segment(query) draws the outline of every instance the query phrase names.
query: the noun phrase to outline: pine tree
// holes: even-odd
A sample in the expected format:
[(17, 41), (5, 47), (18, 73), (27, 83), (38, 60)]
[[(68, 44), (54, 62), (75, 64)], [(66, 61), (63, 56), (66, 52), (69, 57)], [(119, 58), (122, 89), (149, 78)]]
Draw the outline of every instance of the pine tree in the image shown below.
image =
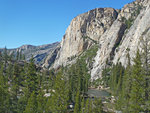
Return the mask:
[(25, 54), (22, 55), (22, 60), (25, 60)]
[(22, 51), (20, 51), (19, 54), (19, 60), (23, 60), (22, 56), (23, 57), (22, 55)]
[(90, 100), (89, 97), (86, 101), (85, 106), (85, 110), (84, 108), (82, 113), (90, 113), (94, 112), (94, 109), (92, 107), (92, 100)]
[(37, 104), (35, 92), (33, 91), (29, 99), (28, 98), (28, 102), (25, 110), (24, 113), (37, 113)]
[[(4, 106), (5, 106), (5, 94), (6, 96), (5, 91), (1, 85), (0, 86), (0, 113), (5, 113), (5, 109), (6, 110)], [(0, 81), (1, 83), (1, 79)]]
[(85, 105), (85, 103), (84, 96), (81, 102), (81, 104), (80, 113), (84, 113)]
[(109, 84), (111, 89), (113, 93), (113, 95), (118, 95), (122, 88), (122, 81), (124, 73), (124, 69), (121, 63), (117, 63), (115, 66), (114, 64), (111, 70), (110, 83)]
[(130, 100), (130, 112), (134, 113), (138, 113), (143, 111), (143, 106), (142, 108), (143, 104), (144, 98), (143, 99), (144, 95), (144, 92), (143, 87), (144, 89), (143, 85), (144, 87), (144, 80), (142, 72), (142, 68), (141, 57), (139, 53), (139, 51), (138, 49), (136, 56), (135, 60), (134, 58), (134, 63), (132, 73), (132, 85), (130, 97), (131, 97)]
[(76, 95), (75, 102), (74, 113), (79, 113), (80, 109), (80, 92), (78, 91)]
[(46, 112), (47, 113), (52, 112), (56, 113), (60, 112), (58, 113), (66, 113), (68, 104), (68, 89), (67, 85), (68, 85), (65, 81), (63, 75), (62, 77), (62, 72), (59, 72), (56, 76), (55, 84), (54, 85), (53, 90), (52, 88), (50, 93), (51, 95), (49, 98), (46, 107), (47, 105)]
[(93, 110), (94, 113), (103, 113), (103, 108), (101, 107), (103, 107), (101, 98), (97, 98), (99, 99), (95, 99), (94, 104), (95, 106)]
[(0, 63), (2, 60), (2, 52), (0, 50)]
[(46, 105), (45, 99), (43, 95), (43, 93), (44, 92), (40, 91), (37, 97), (37, 113), (43, 113), (43, 112), (45, 108), (45, 103)]
[(4, 67), (2, 63), (1, 65), (0, 72), (0, 84), (4, 89), (5, 85), (4, 72)]
[(17, 53), (16, 60), (19, 60), (19, 54), (20, 54), (18, 50)]
[(124, 72), (124, 69), (121, 63), (119, 65), (120, 69), (119, 67), (119, 78), (118, 79), (116, 93), (119, 94), (122, 90), (122, 85)]
[(89, 100), (90, 102), (89, 98), (86, 100), (84, 113), (89, 113)]
[(26, 96), (25, 95), (21, 95), (18, 101), (18, 111), (17, 109), (18, 113), (23, 113), (25, 110), (25, 108), (27, 104), (27, 100), (28, 100)]
[(9, 61), (15, 60), (14, 52), (12, 52), (9, 57)]
[(118, 98), (115, 104), (115, 108), (120, 111), (124, 110), (121, 108), (123, 108), (125, 103), (124, 98), (122, 92), (120, 92), (118, 96)]
[(13, 66), (14, 68), (13, 64), (9, 63), (11, 64), (8, 64), (8, 66), (6, 70), (7, 81), (14, 79), (13, 78)]
[(111, 69), (109, 68), (107, 68), (105, 67), (102, 72), (102, 77), (104, 78), (102, 78), (104, 82), (104, 86), (107, 87), (109, 86), (110, 77), (110, 73)]
[(124, 73), (123, 82), (122, 91), (120, 96), (122, 97), (121, 100), (122, 98), (121, 102), (122, 100), (122, 104), (118, 104), (120, 105), (125, 109), (121, 109), (125, 112), (130, 112), (128, 111), (129, 109), (129, 103), (131, 90), (132, 84), (132, 76), (131, 78), (132, 67), (130, 61), (130, 56), (128, 52), (127, 56), (128, 60), (128, 64), (126, 68)]
[(8, 62), (8, 57), (7, 48), (5, 46), (3, 55), (4, 57), (4, 68), (6, 68), (7, 60)]
[(4, 73), (3, 70), (3, 68), (4, 70), (3, 65), (1, 65), (0, 76), (0, 113), (10, 112), (10, 98), (8, 90), (8, 86), (7, 88), (6, 85), (3, 73)]
[(11, 98), (12, 107), (13, 108), (11, 108), (13, 112), (18, 112), (18, 96), (19, 92), (20, 80), (20, 73), (19, 66), (15, 63), (13, 71), (12, 85), (11, 90), (12, 93), (11, 94), (12, 100)]
[(69, 85), (70, 83), (69, 88), (69, 96), (70, 100), (75, 101), (75, 96), (78, 90), (80, 91), (80, 94), (84, 95), (88, 90), (90, 75), (88, 74), (88, 70), (86, 66), (85, 60), (81, 59), (79, 59), (76, 64), (73, 64), (68, 70), (67, 75), (70, 75), (68, 76), (69, 80)]
[(1, 65), (0, 76), (0, 112), (2, 112), (0, 113), (5, 112), (4, 103), (5, 103), (4, 100), (5, 102), (4, 98), (5, 94), (4, 86), (5, 84), (4, 83), (3, 70), (3, 65)]
[(142, 49), (144, 50), (142, 55), (143, 61), (143, 72), (145, 81), (145, 85), (144, 89), (145, 95), (144, 100), (145, 98), (144, 102), (145, 100), (145, 105), (144, 110), (145, 108), (145, 113), (146, 113), (150, 112), (150, 63), (149, 65), (150, 61), (150, 43), (149, 45), (150, 39), (149, 38), (150, 34), (148, 34), (148, 37), (143, 37), (145, 36), (141, 37), (141, 40), (143, 47)]
[[(118, 77), (117, 66), (115, 65), (113, 65), (111, 71), (110, 84), (109, 82), (111, 90), (114, 92), (116, 91), (117, 77), (118, 79), (117, 75)], [(117, 65), (118, 65), (118, 64), (117, 63)]]
[(89, 113), (92, 113), (93, 112), (93, 108), (92, 101), (94, 100), (90, 100), (89, 103)]
[(29, 64), (28, 63), (27, 71), (27, 75), (26, 82), (27, 80), (26, 84), (27, 83), (28, 90), (29, 88), (29, 93), (32, 93), (34, 90), (36, 94), (37, 90), (38, 90), (38, 80), (36, 70), (36, 66), (35, 66), (33, 57), (32, 57)]

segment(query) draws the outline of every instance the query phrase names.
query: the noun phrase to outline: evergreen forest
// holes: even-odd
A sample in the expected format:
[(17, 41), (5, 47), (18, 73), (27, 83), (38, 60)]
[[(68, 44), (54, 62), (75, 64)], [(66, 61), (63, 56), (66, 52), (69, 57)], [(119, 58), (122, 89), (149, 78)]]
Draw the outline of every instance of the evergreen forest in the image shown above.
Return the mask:
[[(53, 69), (49, 70), (44, 69), (34, 64), (34, 58), (31, 58), (29, 62), (25, 61), (25, 56), (18, 52), (16, 56), (12, 54), (8, 54), (7, 49), (0, 53), (0, 113), (107, 113), (114, 113), (117, 111), (124, 113), (150, 113), (150, 77), (149, 52), (147, 48), (144, 48), (145, 52), (141, 55), (138, 49), (135, 59), (134, 57), (134, 63), (135, 64), (131, 65), (130, 55), (128, 53), (128, 63), (127, 67), (123, 67), (121, 63), (113, 64), (108, 63), (108, 64), (102, 73), (102, 77), (103, 78), (91, 81), (89, 71), (93, 58), (96, 54), (97, 46), (93, 46), (93, 47), (84, 53), (78, 58), (76, 63), (72, 65), (64, 67), (64, 66), (59, 67), (57, 70)], [(96, 88), (101, 85), (110, 93), (110, 97), (104, 99), (95, 97), (92, 98), (88, 97), (87, 93), (89, 88), (92, 87)], [(110, 100), (111, 97), (114, 97), (114, 101), (112, 103)]]

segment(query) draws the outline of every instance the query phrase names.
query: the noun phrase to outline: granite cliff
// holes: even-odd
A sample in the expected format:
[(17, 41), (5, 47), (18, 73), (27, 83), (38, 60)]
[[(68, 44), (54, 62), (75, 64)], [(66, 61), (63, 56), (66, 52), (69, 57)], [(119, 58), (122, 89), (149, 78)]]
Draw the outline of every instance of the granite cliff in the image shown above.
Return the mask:
[(118, 15), (118, 13), (115, 9), (111, 8), (98, 8), (93, 10), (92, 10), (80, 15), (73, 19), (71, 23), (67, 29), (65, 34), (61, 42), (61, 46), (55, 61), (54, 64), (54, 68), (56, 68), (62, 65), (66, 66), (68, 64), (72, 63), (74, 59), (84, 51), (91, 47), (93, 44), (97, 43), (100, 38), (106, 30), (110, 28), (110, 27), (116, 19)]
[[(85, 51), (89, 49), (90, 47), (94, 45), (98, 45), (99, 47), (96, 55), (93, 62), (92, 67), (90, 70), (91, 75), (92, 79), (95, 79), (101, 77), (101, 73), (104, 68), (109, 64), (120, 62), (125, 66), (127, 65), (127, 53), (129, 53), (132, 60), (135, 56), (135, 54), (137, 50), (137, 48), (141, 49), (140, 39), (142, 36), (147, 37), (148, 33), (149, 33), (150, 21), (149, 16), (150, 18), (150, 1), (148, 0), (137, 0), (124, 6), (121, 10), (117, 10), (112, 8), (97, 8), (80, 15), (79, 15), (72, 20), (69, 26), (66, 31), (66, 34), (64, 35), (62, 40), (60, 44), (60, 47), (56, 56), (56, 58), (53, 65), (50, 65), (54, 68), (57, 68), (62, 65), (66, 66), (66, 65), (75, 63), (76, 59)], [(147, 30), (146, 34), (144, 32)], [(47, 66), (49, 64), (47, 63), (46, 63)], [(44, 67), (46, 65), (44, 64), (43, 64)]]
[[(114, 23), (112, 24), (111, 28), (104, 33), (101, 37), (99, 41), (100, 48), (99, 49), (95, 58), (95, 62), (94, 63), (93, 68), (91, 71), (91, 77), (94, 79), (101, 77), (102, 68), (103, 70), (106, 66), (106, 62), (109, 64), (114, 63), (112, 64), (116, 64), (117, 62), (121, 62), (125, 67), (127, 64), (127, 54), (129, 53), (131, 60), (132, 65), (133, 63), (133, 58), (135, 57), (137, 49), (140, 49), (141, 51), (140, 41), (141, 43), (141, 36), (142, 38), (144, 33), (150, 26), (150, 18), (149, 20), (150, 13), (150, 9), (149, 4), (150, 6), (150, 1), (146, 0), (136, 0), (135, 2), (125, 5), (122, 9)], [(148, 31), (147, 32), (145, 35), (147, 35)]]

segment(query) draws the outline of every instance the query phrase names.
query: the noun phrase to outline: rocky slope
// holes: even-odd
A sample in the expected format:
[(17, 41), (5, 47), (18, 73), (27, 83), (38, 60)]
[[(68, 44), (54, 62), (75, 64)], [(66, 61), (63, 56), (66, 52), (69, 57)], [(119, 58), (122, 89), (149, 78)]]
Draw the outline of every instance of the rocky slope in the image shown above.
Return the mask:
[(149, 31), (150, 25), (150, 0), (149, 2), (145, 0), (146, 6), (142, 8), (141, 12), (138, 16), (133, 23), (133, 24), (124, 36), (122, 41), (119, 47), (118, 47), (116, 52), (115, 53), (114, 59), (113, 62), (116, 63), (119, 61), (120, 62), (125, 65), (127, 64), (127, 60), (126, 56), (129, 51), (129, 53), (131, 58), (134, 58), (136, 53), (137, 49), (142, 49), (140, 45), (141, 45), (141, 38), (146, 36), (148, 35), (150, 30)]
[[(103, 70), (106, 66), (106, 61), (109, 62), (116, 64), (117, 62), (121, 62), (125, 67), (127, 64), (127, 54), (129, 53), (131, 60), (132, 65), (133, 63), (133, 58), (135, 57), (137, 49), (138, 47), (141, 51), (141, 47), (140, 45), (141, 39), (140, 39), (143, 35), (143, 34), (150, 26), (150, 18), (149, 20), (150, 14), (150, 5), (149, 7), (150, 2), (147, 0), (138, 0), (130, 4), (124, 6), (115, 22), (114, 22), (109, 30), (103, 34), (104, 35), (100, 38), (99, 42), (102, 46), (99, 49), (95, 58), (95, 62), (91, 71), (92, 80), (93, 79), (95, 79), (101, 77), (102, 68)], [(123, 29), (122, 26), (125, 26)], [(105, 41), (104, 39), (105, 37)]]
[(61, 65), (66, 65), (71, 63), (75, 57), (79, 55), (85, 50), (86, 50), (92, 45), (97, 42), (105, 31), (110, 28), (110, 27), (117, 17), (118, 13), (115, 9), (111, 8), (99, 8), (92, 10), (80, 15), (73, 19), (71, 23), (66, 31), (66, 33), (63, 38), (61, 42), (61, 47), (59, 52), (54, 63), (54, 68), (56, 68)]
[[(132, 60), (135, 56), (135, 54), (137, 50), (137, 48), (141, 49), (140, 38), (144, 35), (142, 34), (146, 35), (143, 37), (146, 37), (148, 32), (149, 32), (150, 22), (150, 1), (148, 0), (137, 0), (133, 2), (124, 6), (121, 10), (116, 10), (112, 8), (97, 8), (86, 13), (80, 15), (73, 19), (66, 32), (61, 42), (60, 47), (58, 51), (58, 54), (55, 54), (56, 58), (53, 67), (57, 68), (62, 65), (66, 65), (74, 63), (78, 57), (80, 55), (85, 51), (91, 47), (93, 45), (98, 44), (99, 46), (96, 57), (94, 59), (93, 65), (91, 71), (91, 75), (92, 79), (95, 79), (101, 77), (101, 73), (104, 68), (109, 64), (120, 62), (121, 62), (125, 67), (127, 63), (127, 59), (126, 57), (127, 53), (129, 53)], [(43, 66), (50, 67), (48, 61), (50, 61), (52, 57), (48, 57), (50, 58), (47, 58), (47, 63), (43, 64)], [(145, 34), (143, 33), (147, 30)]]
[[(24, 55), (25, 55), (25, 59), (28, 61), (30, 60), (33, 55), (33, 57), (34, 59), (36, 64), (40, 65), (38, 66), (42, 66), (42, 65), (45, 61), (48, 55), (49, 57), (50, 55), (53, 56), (53, 60), (52, 60), (48, 63), (53, 63), (55, 59), (55, 56), (54, 58), (53, 53), (58, 46), (59, 46), (59, 42), (54, 43), (45, 45), (38, 46), (28, 45), (24, 45), (18, 48), (12, 49), (8, 49), (8, 53), (10, 54), (12, 53), (16, 56), (18, 51), (20, 53)], [(2, 52), (4, 49), (1, 49)]]

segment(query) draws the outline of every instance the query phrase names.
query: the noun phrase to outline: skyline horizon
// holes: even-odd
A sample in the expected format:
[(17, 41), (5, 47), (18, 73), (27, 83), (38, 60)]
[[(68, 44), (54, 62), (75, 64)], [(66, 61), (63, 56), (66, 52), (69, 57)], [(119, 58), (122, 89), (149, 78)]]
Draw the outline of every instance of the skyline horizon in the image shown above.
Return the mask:
[[(48, 6), (51, 5), (48, 1), (40, 2), (42, 1), (37, 0), (36, 4), (34, 4), (35, 2), (34, 1), (36, 0), (28, 1), (30, 0), (23, 1), (13, 0), (17, 2), (8, 2), (11, 0), (6, 0), (5, 4), (1, 9), (5, 8), (5, 11), (0, 11), (0, 13), (2, 16), (2, 18), (0, 18), (0, 36), (2, 40), (0, 42), (0, 48), (2, 48), (6, 47), (9, 49), (21, 47), (23, 45), (32, 45), (37, 46), (55, 43), (56, 42), (61, 42), (63, 35), (65, 35), (65, 32), (73, 18), (77, 17), (79, 15), (87, 12), (96, 8), (107, 8), (122, 9), (123, 6), (128, 3), (135, 1), (136, 0), (125, 0), (121, 1), (113, 0), (110, 2), (109, 0), (103, 1), (105, 0), (92, 0), (94, 1), (89, 0), (85, 2), (83, 1), (78, 3), (81, 3), (81, 6), (77, 7), (75, 6), (74, 1), (68, 3), (66, 0), (64, 0), (63, 4), (67, 6), (68, 4), (71, 6), (63, 9), (62, 6), (57, 10), (56, 9), (58, 8), (54, 6), (52, 7)], [(67, 10), (71, 7), (76, 9), (74, 10)], [(52, 9), (55, 9), (56, 11), (52, 12)], [(39, 7), (43, 8), (44, 9), (39, 9)], [(29, 8), (25, 7), (29, 5)], [(27, 4), (28, 2), (32, 4)], [(114, 2), (117, 1), (117, 3)], [(58, 2), (54, 3), (55, 4)], [(59, 8), (58, 4), (57, 5)], [(82, 5), (85, 4), (87, 5)], [(60, 15), (55, 15), (58, 14)]]
[(3, 47), (0, 47), (0, 49), (5, 49), (3, 48), (10, 49), (15, 49), (19, 48), (23, 46), (27, 46), (25, 45), (30, 46), (41, 46), (53, 44), (62, 42), (60, 41), (55, 41), (57, 42), (48, 43), (37, 45), (28, 44), (24, 44), (14, 48), (7, 48), (7, 46)]

